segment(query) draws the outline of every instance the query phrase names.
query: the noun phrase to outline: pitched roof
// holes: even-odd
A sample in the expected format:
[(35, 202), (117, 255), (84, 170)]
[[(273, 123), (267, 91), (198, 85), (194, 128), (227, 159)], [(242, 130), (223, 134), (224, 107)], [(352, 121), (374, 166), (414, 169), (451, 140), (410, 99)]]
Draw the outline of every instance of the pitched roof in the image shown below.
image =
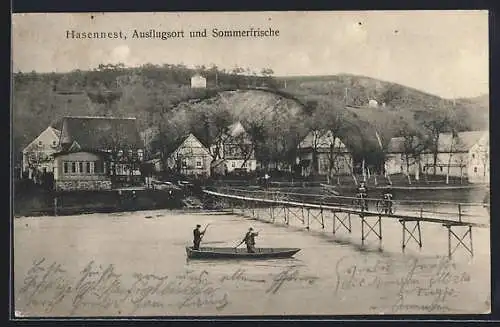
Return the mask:
[(54, 141), (58, 142), (58, 140), (60, 137), (61, 132), (53, 127), (51, 126), (49, 126), (41, 132), (37, 137), (32, 140), (29, 144), (24, 147), (22, 151), (24, 152), (29, 150), (35, 142), (36, 140), (40, 138), (41, 135), (48, 131), (53, 133), (56, 137), (57, 139)]
[(196, 142), (200, 144), (199, 148), (204, 150), (210, 156), (210, 152), (206, 145), (202, 142), (192, 133), (189, 134), (179, 138), (168, 146), (167, 149), (166, 153), (170, 156), (171, 155), (185, 144), (185, 143), (189, 138), (193, 138)]
[(55, 128), (50, 126), (51, 130), (55, 133), (57, 137), (60, 137), (61, 133), (61, 131)]
[[(488, 131), (469, 131), (465, 132), (459, 132), (454, 139), (452, 133), (441, 133), (439, 137), (438, 150), (439, 152), (446, 153), (451, 151), (454, 152), (468, 152), (472, 146), (479, 142), (481, 138), (488, 135)], [(388, 148), (388, 153), (405, 153), (404, 141), (404, 137), (395, 137), (390, 140)], [(414, 145), (416, 146), (418, 141), (417, 139), (414, 139)]]
[(469, 131), (467, 132), (462, 132), (458, 133), (458, 137), (454, 139), (451, 133), (444, 133), (440, 135), (438, 149), (441, 152), (449, 152), (451, 148), (453, 152), (468, 152), (472, 146), (476, 144), (483, 136), (489, 133), (486, 131)]
[(176, 139), (172, 142), (169, 142), (165, 149), (165, 153), (168, 155), (170, 155), (178, 149), (185, 141), (189, 136), (189, 133), (188, 135), (184, 135)]
[(72, 117), (64, 117), (63, 122), (63, 127), (60, 141), (62, 145), (67, 147), (77, 141), (81, 149), (106, 149), (110, 147), (133, 148), (143, 148), (143, 143), (137, 129), (135, 118), (96, 117), (88, 116), (76, 116)]
[[(300, 148), (304, 149), (305, 148), (313, 148), (316, 143), (318, 149), (323, 148), (330, 148), (333, 140), (333, 137), (330, 131), (325, 133), (321, 133), (316, 131), (310, 131), (306, 136), (300, 143)], [(347, 151), (345, 144), (336, 136), (334, 147), (338, 149), (343, 149), (341, 150)]]
[[(404, 153), (405, 151), (405, 138), (403, 137), (393, 137), (389, 142), (388, 147), (387, 149), (388, 153)], [(415, 137), (412, 141), (413, 141), (412, 147), (413, 149), (417, 148), (419, 144), (418, 145), (419, 140)]]

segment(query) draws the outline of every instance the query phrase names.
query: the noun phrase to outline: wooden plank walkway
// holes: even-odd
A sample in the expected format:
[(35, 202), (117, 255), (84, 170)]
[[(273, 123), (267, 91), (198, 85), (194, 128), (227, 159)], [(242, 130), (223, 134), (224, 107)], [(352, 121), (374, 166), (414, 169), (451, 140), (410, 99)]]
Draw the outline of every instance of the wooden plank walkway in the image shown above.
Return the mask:
[[(284, 220), (288, 226), (291, 216), (299, 219), (303, 224), (307, 224), (306, 230), (309, 230), (311, 218), (317, 221), (325, 228), (325, 220), (324, 213), (333, 212), (333, 235), (339, 228), (343, 228), (352, 233), (351, 215), (358, 216), (361, 221), (361, 242), (362, 246), (367, 238), (371, 233), (377, 237), (382, 246), (382, 219), (397, 219), (402, 227), (402, 240), (401, 244), (403, 252), (410, 241), (413, 240), (422, 249), (422, 241), (421, 222), (440, 224), (447, 229), (448, 239), (448, 255), (451, 259), (454, 252), (461, 246), (473, 257), (472, 228), (488, 228), (489, 224), (463, 220), (464, 217), (479, 217), (476, 215), (463, 213), (461, 208), (465, 205), (479, 205), (481, 204), (452, 203), (457, 205), (457, 212), (437, 212), (425, 211), (421, 208), (419, 213), (403, 210), (396, 213), (388, 213), (363, 209), (356, 206), (352, 207), (345, 204), (324, 203), (327, 196), (303, 194), (304, 197), (320, 198), (319, 204), (316, 200), (308, 202), (304, 198), (299, 201), (287, 199), (292, 193), (267, 192), (246, 190), (227, 189), (223, 192), (204, 190), (205, 195), (226, 200), (231, 204), (232, 209), (241, 209), (244, 216), (247, 209), (251, 217), (258, 219), (263, 212), (273, 223), (279, 214), (283, 214)], [(337, 199), (342, 198), (350, 200), (360, 200), (356, 198), (342, 197), (336, 196)], [(374, 201), (379, 201), (382, 199), (364, 199)], [(255, 196), (259, 193), (267, 197)], [(456, 241), (452, 247), (452, 239)], [(467, 235), (469, 241), (466, 245)], [(465, 232), (461, 228), (465, 227)]]
[(390, 214), (380, 213), (376, 211), (364, 210), (353, 208), (349, 208), (345, 206), (337, 206), (325, 204), (317, 204), (291, 201), (267, 199), (262, 198), (242, 196), (238, 195), (221, 193), (212, 191), (204, 190), (205, 193), (214, 196), (234, 199), (247, 201), (264, 203), (284, 206), (301, 207), (313, 209), (326, 210), (337, 212), (341, 212), (366, 216), (383, 216), (381, 217), (400, 219), (410, 221), (417, 221), (445, 224), (449, 224), (484, 228), (489, 227), (489, 224), (483, 224), (474, 222), (462, 221), (455, 219), (450, 219), (440, 218), (435, 216), (431, 217), (430, 212), (426, 212), (426, 216), (414, 215), (407, 213)]

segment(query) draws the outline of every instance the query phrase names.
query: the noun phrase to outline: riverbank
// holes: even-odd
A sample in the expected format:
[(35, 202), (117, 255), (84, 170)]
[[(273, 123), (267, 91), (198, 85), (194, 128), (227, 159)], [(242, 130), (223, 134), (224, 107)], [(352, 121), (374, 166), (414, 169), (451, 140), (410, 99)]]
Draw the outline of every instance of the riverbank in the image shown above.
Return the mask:
[(15, 195), (13, 200), (14, 216), (19, 217), (25, 216), (64, 215), (74, 215), (88, 213), (106, 213), (143, 210), (164, 209), (180, 209), (186, 205), (182, 202), (187, 196), (183, 193), (169, 193), (168, 191), (144, 189), (139, 189), (100, 191), (52, 192), (37, 188), (33, 188), (19, 193)]

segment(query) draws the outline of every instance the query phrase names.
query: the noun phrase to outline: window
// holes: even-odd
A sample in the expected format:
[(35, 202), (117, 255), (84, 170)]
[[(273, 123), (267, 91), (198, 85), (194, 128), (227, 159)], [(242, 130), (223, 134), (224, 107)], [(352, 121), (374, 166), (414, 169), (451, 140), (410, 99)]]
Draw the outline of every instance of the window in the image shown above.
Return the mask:
[(143, 150), (139, 150), (137, 151), (138, 157), (138, 158), (141, 162), (143, 159)]
[(76, 173), (76, 162), (72, 162), (71, 165), (72, 166), (71, 171), (72, 173)]
[(233, 161), (232, 166), (232, 168), (235, 168), (235, 163)]
[(182, 159), (182, 166), (183, 168), (187, 168), (187, 159)]
[(475, 154), (472, 154), (472, 158), (474, 159), (475, 158)]
[(54, 140), (52, 143), (53, 146), (56, 146), (57, 145), (57, 141)]
[(202, 166), (202, 161), (201, 160), (197, 160), (196, 164), (197, 168), (201, 168)]
[(39, 141), (38, 144), (40, 146), (42, 146), (43, 142), (42, 144), (42, 141)]
[(83, 166), (83, 162), (79, 162), (79, 173), (83, 173), (84, 171)]
[(477, 167), (474, 167), (474, 173), (477, 173)]
[(90, 162), (86, 162), (86, 173), (90, 173), (91, 171), (91, 164)]
[(443, 168), (444, 167), (440, 166), (440, 172), (443, 172)]
[(63, 170), (66, 175), (69, 171), (69, 164), (68, 162), (64, 162), (63, 165)]
[(94, 172), (97, 173), (101, 173), (102, 171), (102, 161), (99, 161), (99, 160), (94, 163)]
[(124, 168), (122, 164), (118, 164), (115, 166), (116, 174), (119, 175), (123, 175), (124, 173)]
[(90, 173), (94, 173), (94, 164), (96, 163), (93, 162), (88, 163), (90, 164)]

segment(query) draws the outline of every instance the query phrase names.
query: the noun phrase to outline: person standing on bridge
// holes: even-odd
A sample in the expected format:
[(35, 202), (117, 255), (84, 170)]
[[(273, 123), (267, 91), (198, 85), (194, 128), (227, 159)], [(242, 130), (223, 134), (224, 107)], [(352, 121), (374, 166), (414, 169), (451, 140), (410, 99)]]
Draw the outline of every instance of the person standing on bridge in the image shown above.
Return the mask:
[(357, 190), (358, 194), (357, 195), (360, 199), (361, 205), (363, 210), (368, 210), (368, 207), (366, 199), (367, 199), (368, 195), (367, 196), (368, 190), (364, 181), (361, 181), (359, 186)]
[(392, 205), (393, 196), (392, 187), (389, 185), (385, 192), (383, 196), (384, 202), (384, 210), (385, 214), (393, 214), (393, 210)]

